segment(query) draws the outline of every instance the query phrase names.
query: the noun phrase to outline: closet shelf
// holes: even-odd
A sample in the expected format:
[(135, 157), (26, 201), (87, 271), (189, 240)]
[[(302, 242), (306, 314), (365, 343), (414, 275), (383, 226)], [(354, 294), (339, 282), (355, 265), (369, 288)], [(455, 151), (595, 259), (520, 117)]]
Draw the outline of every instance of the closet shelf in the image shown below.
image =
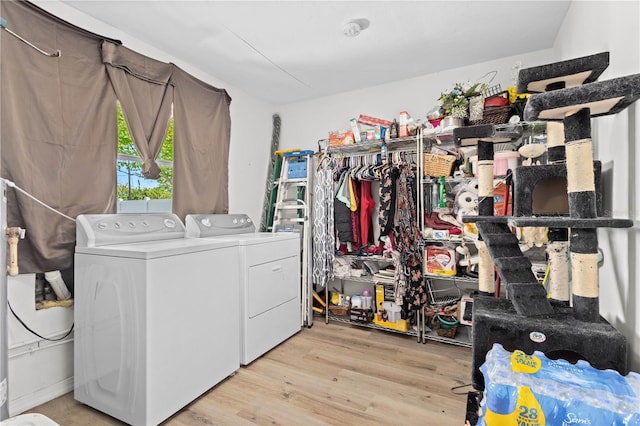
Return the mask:
[(354, 260), (371, 260), (377, 262), (381, 262), (392, 263), (393, 261), (392, 259), (378, 255), (363, 255), (347, 254), (343, 254), (345, 255), (335, 256), (341, 258), (346, 258)]
[[(474, 176), (466, 176), (464, 177), (446, 177), (445, 179), (445, 183), (457, 184), (458, 183), (468, 182), (477, 178)], [(437, 183), (439, 179), (431, 177), (424, 177), (421, 181), (421, 183), (426, 184), (432, 184)]]
[(464, 243), (471, 244), (475, 244), (475, 240), (471, 238), (467, 237), (461, 238), (453, 238), (449, 237), (451, 238), (423, 238), (423, 240), (427, 243), (445, 243), (460, 244), (464, 242)]
[(375, 329), (383, 331), (392, 332), (405, 335), (413, 336), (417, 337), (418, 333), (416, 329), (411, 328), (407, 331), (401, 331), (381, 326), (371, 322), (364, 323), (364, 322), (351, 321), (348, 316), (337, 316), (329, 313), (328, 318), (331, 321), (349, 324), (354, 326)]
[(450, 338), (442, 336), (439, 336), (435, 330), (430, 330), (425, 333), (424, 337), (425, 339), (464, 347), (471, 348), (472, 344), (471, 337), (469, 332), (470, 326), (458, 324), (458, 330), (454, 338)]
[[(319, 147), (326, 146), (329, 153), (357, 154), (376, 153), (380, 151), (382, 144), (382, 140), (366, 141), (343, 145), (330, 146), (328, 139), (318, 140)], [(388, 152), (404, 150), (411, 150), (415, 149), (417, 141), (417, 136), (409, 136), (409, 137), (389, 139), (385, 140)], [(432, 144), (444, 144), (453, 146), (453, 132), (447, 132), (445, 133), (423, 135), (424, 142)]]
[(477, 278), (461, 276), (453, 275), (450, 276), (446, 275), (429, 275), (425, 274), (424, 277), (428, 280), (436, 280), (451, 281), (465, 283), (479, 283)]
[[(458, 328), (458, 332), (454, 338), (450, 338), (438, 335), (436, 331), (429, 329), (424, 332), (424, 339), (444, 343), (470, 348), (472, 345), (467, 326), (459, 325)], [(407, 331), (401, 331), (377, 325), (373, 323), (365, 323), (352, 321), (346, 316), (337, 316), (329, 313), (328, 319), (330, 321), (337, 322), (354, 326), (372, 329), (409, 336), (418, 337), (418, 331), (412, 327)]]
[(334, 280), (345, 280), (364, 283), (375, 283), (376, 281), (374, 276), (370, 275), (365, 275), (361, 276), (346, 276), (342, 277), (336, 276), (333, 277)]

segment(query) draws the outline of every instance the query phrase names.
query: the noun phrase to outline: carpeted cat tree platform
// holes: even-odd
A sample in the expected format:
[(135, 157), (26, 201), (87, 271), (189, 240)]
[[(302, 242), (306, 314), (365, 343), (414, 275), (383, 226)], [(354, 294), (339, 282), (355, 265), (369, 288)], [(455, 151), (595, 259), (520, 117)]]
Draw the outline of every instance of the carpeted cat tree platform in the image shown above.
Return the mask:
[[(573, 360), (584, 359), (599, 369), (614, 369), (624, 375), (628, 373), (626, 338), (599, 314), (599, 288), (597, 264), (597, 227), (625, 228), (633, 226), (632, 220), (601, 217), (600, 164), (593, 160), (590, 118), (618, 113), (640, 98), (640, 74), (603, 81), (596, 81), (609, 64), (609, 56), (607, 52), (571, 60), (520, 70), (518, 93), (532, 93), (524, 112), (525, 121), (548, 121), (548, 154), (551, 164), (519, 167), (514, 171), (514, 212), (512, 217), (493, 217), (493, 193), (488, 189), (493, 177), (493, 144), (479, 139), (478, 144), (478, 166), (480, 187), (486, 182), (487, 192), (479, 195), (488, 206), (479, 209), (479, 216), (463, 218), (465, 222), (475, 222), (489, 256), (480, 256), (480, 296), (474, 297), (472, 339), (473, 344), (472, 381), (475, 389), (484, 390), (484, 379), (479, 369), (493, 343), (500, 343), (508, 350), (518, 349), (530, 354), (537, 349), (548, 356)], [(550, 247), (558, 250), (549, 256), (555, 273), (549, 291), (539, 284), (531, 269), (531, 263), (522, 253), (509, 225), (521, 227), (549, 227)], [(543, 216), (532, 216), (532, 194), (539, 183), (552, 178), (565, 178), (568, 212), (548, 212)], [(481, 288), (493, 280), (494, 264), (507, 288), (507, 299), (491, 297), (491, 288)], [(571, 291), (568, 282), (569, 268), (571, 272)]]

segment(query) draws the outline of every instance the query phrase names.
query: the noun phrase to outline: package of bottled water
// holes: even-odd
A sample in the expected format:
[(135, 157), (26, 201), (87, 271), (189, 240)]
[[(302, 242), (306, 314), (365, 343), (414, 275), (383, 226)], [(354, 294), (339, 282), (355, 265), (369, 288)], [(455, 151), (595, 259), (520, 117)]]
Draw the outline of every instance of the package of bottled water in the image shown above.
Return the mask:
[(485, 380), (485, 388), (481, 404), (481, 412), (477, 425), (496, 426), (508, 425), (525, 426), (580, 426), (584, 425), (597, 426), (608, 425), (640, 426), (640, 374), (632, 372), (624, 376), (613, 370), (601, 370), (594, 368), (586, 361), (578, 361), (575, 365), (563, 359), (555, 360), (549, 359), (541, 351), (528, 355), (521, 351), (508, 352), (499, 344), (495, 344), (487, 354), (485, 363), (480, 368)]

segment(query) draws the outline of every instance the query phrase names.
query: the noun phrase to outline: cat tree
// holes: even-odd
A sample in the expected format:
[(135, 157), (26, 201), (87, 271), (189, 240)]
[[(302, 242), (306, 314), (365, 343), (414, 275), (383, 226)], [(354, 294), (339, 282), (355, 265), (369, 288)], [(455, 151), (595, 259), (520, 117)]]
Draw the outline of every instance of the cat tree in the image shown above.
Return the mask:
[[(545, 121), (563, 124), (559, 127), (550, 126), (552, 137), (548, 147), (551, 164), (519, 167), (514, 171), (514, 211), (512, 217), (493, 217), (493, 192), (483, 193), (487, 206), (479, 210), (479, 217), (464, 217), (464, 222), (475, 222), (482, 240), (490, 256), (491, 264), (480, 265), (480, 274), (484, 268), (485, 280), (480, 277), (481, 294), (474, 299), (472, 339), (473, 343), (472, 380), (475, 389), (484, 390), (484, 380), (479, 368), (484, 362), (486, 354), (495, 342), (510, 350), (518, 349), (530, 354), (537, 349), (552, 357), (586, 360), (598, 369), (612, 368), (623, 374), (628, 374), (626, 338), (599, 314), (599, 287), (597, 265), (597, 227), (621, 228), (633, 226), (633, 221), (599, 216), (602, 195), (599, 189), (600, 163), (593, 161), (590, 118), (618, 113), (640, 98), (640, 74), (603, 81), (596, 80), (609, 64), (609, 53), (599, 54), (522, 70), (519, 74), (518, 93), (532, 93), (524, 112), (525, 121)], [(559, 282), (563, 275), (557, 273), (551, 299), (531, 270), (531, 262), (520, 250), (517, 239), (509, 227), (548, 227), (551, 231), (551, 243), (568, 241), (571, 276), (571, 298), (568, 294), (568, 282)], [(533, 217), (532, 195), (537, 185), (546, 180), (559, 177), (566, 179), (567, 212)], [(478, 151), (479, 163), (487, 166), (479, 169), (479, 181), (492, 182), (493, 143), (481, 139), (487, 135), (479, 134)], [(490, 297), (491, 289), (482, 288), (482, 282), (493, 278), (493, 264), (507, 288), (507, 298)], [(556, 256), (554, 262), (562, 262), (562, 257)]]

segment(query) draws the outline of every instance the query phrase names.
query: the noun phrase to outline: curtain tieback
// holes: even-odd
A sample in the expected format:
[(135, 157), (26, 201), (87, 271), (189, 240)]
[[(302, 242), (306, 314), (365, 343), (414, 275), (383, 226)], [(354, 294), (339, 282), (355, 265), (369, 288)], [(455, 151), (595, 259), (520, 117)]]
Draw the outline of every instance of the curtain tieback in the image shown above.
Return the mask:
[(143, 163), (143, 174), (145, 178), (150, 179), (159, 179), (161, 170), (159, 166), (154, 159), (146, 159)]

